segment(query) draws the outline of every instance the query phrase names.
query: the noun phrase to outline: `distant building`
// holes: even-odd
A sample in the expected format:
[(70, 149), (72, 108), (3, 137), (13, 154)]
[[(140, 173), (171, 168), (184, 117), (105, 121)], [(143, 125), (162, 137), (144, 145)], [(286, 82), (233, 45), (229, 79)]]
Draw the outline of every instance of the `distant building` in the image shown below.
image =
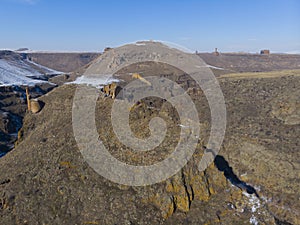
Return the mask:
[(220, 53), (219, 53), (217, 48), (215, 48), (214, 55), (219, 56)]
[(270, 54), (270, 50), (262, 50), (261, 49), (260, 54), (265, 55), (269, 55)]

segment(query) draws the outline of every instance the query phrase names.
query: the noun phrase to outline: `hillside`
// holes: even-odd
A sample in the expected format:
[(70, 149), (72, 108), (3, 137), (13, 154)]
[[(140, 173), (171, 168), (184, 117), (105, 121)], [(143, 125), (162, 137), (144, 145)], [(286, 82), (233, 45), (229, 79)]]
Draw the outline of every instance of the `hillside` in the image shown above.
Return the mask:
[[(142, 187), (132, 187), (115, 184), (96, 173), (85, 161), (79, 150), (73, 135), (72, 120), (72, 106), (76, 85), (62, 85), (39, 99), (45, 103), (43, 110), (37, 114), (27, 113), (16, 148), (0, 160), (2, 171), (0, 175), (0, 194), (1, 198), (0, 213), (1, 222), (5, 224), (122, 224), (250, 224), (299, 224), (299, 173), (300, 165), (298, 161), (299, 155), (300, 118), (299, 95), (300, 76), (284, 74), (272, 77), (246, 78), (233, 79), (229, 77), (218, 78), (225, 98), (228, 117), (228, 124), (224, 144), (214, 163), (203, 172), (198, 171), (197, 166), (204, 150), (204, 146), (209, 136), (210, 126), (210, 111), (205, 97), (199, 88), (190, 86), (186, 75), (173, 71), (179, 75), (174, 81), (182, 81), (181, 85), (188, 90), (200, 115), (201, 138), (191, 161), (174, 176), (158, 184)], [(147, 137), (149, 133), (148, 124), (150, 119), (158, 115), (167, 121), (169, 132), (164, 141), (156, 150), (143, 154), (138, 154), (122, 145), (115, 136), (111, 123), (110, 111), (113, 100), (100, 94), (96, 106), (96, 124), (99, 137), (114, 157), (131, 164), (140, 165), (147, 161), (152, 163), (165, 157), (176, 143), (176, 136), (180, 128), (180, 122), (176, 119), (178, 115), (171, 106), (158, 99), (146, 99), (132, 109), (130, 118), (132, 130), (140, 137)], [(149, 75), (164, 76), (169, 75), (172, 68), (157, 65), (161, 73), (151, 74), (151, 70), (158, 71), (147, 66), (135, 65), (144, 69), (145, 78)], [(247, 185), (257, 192), (257, 196), (247, 193), (243, 188)], [(138, 70), (134, 68), (124, 68), (124, 74)]]
[(20, 54), (10, 51), (0, 51), (0, 86), (22, 85), (26, 85), (33, 86), (40, 83), (45, 83), (49, 78), (55, 76), (60, 75), (63, 73), (52, 69), (38, 64), (29, 60), (26, 55)]
[(68, 72), (72, 72), (87, 64), (96, 58), (101, 54), (99, 53), (41, 53), (37, 52), (35, 53), (28, 53), (27, 56), (29, 58), (33, 61), (44, 66), (60, 71), (68, 73)]

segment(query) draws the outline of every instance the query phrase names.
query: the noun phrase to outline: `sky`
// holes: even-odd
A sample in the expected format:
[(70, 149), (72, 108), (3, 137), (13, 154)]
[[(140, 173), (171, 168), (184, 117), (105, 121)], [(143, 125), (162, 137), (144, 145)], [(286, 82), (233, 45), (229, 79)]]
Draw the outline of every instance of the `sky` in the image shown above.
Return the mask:
[(16, 49), (25, 47), (34, 50), (57, 51), (102, 51), (106, 47), (116, 47), (131, 42), (142, 40), (161, 40), (176, 43), (194, 51), (205, 52), (212, 52), (216, 47), (221, 52), (258, 52), (262, 49), (269, 49), (273, 52), (291, 53), (295, 52), (300, 53), (300, 0), (294, 0), (152, 0), (122, 0), (34, 0), (0, 0), (0, 49)]

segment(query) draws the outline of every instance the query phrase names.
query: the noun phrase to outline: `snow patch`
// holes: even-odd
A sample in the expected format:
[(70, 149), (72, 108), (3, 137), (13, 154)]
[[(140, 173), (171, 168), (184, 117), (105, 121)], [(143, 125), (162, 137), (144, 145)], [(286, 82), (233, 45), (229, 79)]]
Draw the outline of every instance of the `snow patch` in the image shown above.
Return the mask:
[(36, 84), (43, 83), (47, 82), (47, 75), (53, 75), (51, 76), (62, 74), (62, 72), (56, 71), (38, 64), (28, 60), (12, 60), (0, 59), (0, 86), (24, 85), (27, 86), (35, 86)]
[(184, 124), (181, 124), (177, 125), (182, 128), (190, 128), (190, 126), (182, 125)]
[(24, 65), (26, 63), (20, 63), (21, 66), (13, 65), (16, 63), (14, 62), (9, 62), (5, 60), (1, 59), (0, 60), (0, 86), (25, 85), (32, 86), (33, 86), (37, 84), (38, 83), (42, 83), (46, 81), (36, 80), (29, 77), (32, 76), (37, 77), (41, 77), (44, 75), (36, 71), (35, 72), (32, 68), (30, 69)]
[(140, 46), (145, 46), (146, 44), (142, 42), (136, 42), (135, 45)]
[(199, 68), (208, 67), (209, 68), (221, 70), (224, 70), (224, 68), (213, 66), (208, 64), (204, 66), (201, 66), (197, 65), (194, 67)]
[(2, 115), (7, 116), (10, 114), (7, 112), (2, 112), (1, 110)]
[(0, 59), (0, 67), (1, 71), (12, 73), (13, 73), (16, 75), (22, 76), (26, 76), (43, 77), (44, 75), (31, 67), (22, 61), (21, 60), (11, 61)]
[(112, 75), (91, 75), (85, 76), (87, 75), (83, 75), (79, 77), (74, 81), (67, 84), (83, 84), (93, 86), (99, 88), (103, 87), (105, 85), (112, 84), (110, 83), (116, 82), (116, 83), (120, 82), (120, 80), (112, 77)]
[(244, 195), (248, 198), (252, 213), (256, 212), (258, 208), (259, 209), (261, 206), (261, 204), (260, 199), (253, 194), (248, 194), (247, 192), (243, 192)]
[(258, 225), (259, 224), (257, 218), (253, 215), (252, 215), (249, 222), (254, 225)]
[(253, 214), (251, 215), (250, 222), (252, 224), (256, 225), (260, 224), (258, 223), (258, 219), (255, 217), (254, 213), (258, 211), (257, 210), (261, 207), (261, 203), (259, 198), (256, 196), (252, 194), (248, 194), (247, 192), (243, 192), (243, 196), (244, 195), (248, 198), (250, 207), (251, 207), (251, 211)]
[(57, 71), (41, 65), (27, 59), (26, 58), (26, 62), (27, 62), (43, 70), (44, 72), (45, 70), (45, 74), (48, 75), (57, 75), (66, 74), (63, 72)]

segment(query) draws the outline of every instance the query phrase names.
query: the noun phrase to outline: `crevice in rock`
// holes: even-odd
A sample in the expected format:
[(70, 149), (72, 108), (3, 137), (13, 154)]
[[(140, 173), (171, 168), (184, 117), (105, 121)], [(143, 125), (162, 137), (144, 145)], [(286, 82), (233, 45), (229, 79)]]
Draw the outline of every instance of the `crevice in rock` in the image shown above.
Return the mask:
[(210, 186), (208, 176), (206, 172), (206, 170), (204, 170), (203, 174), (204, 172), (204, 175), (206, 188), (208, 192), (208, 193), (209, 198), (212, 194), (210, 190)]
[(276, 225), (293, 225), (291, 223), (284, 221), (281, 220), (275, 217), (274, 217)]
[(1, 181), (0, 182), (0, 186), (3, 185), (10, 183), (11, 180), (9, 179), (5, 179)]
[(191, 201), (194, 200), (195, 195), (194, 190), (192, 186), (190, 186), (191, 194)]
[(192, 197), (187, 183), (186, 182), (184, 172), (182, 171), (181, 173), (183, 185), (184, 185), (185, 191), (187, 195), (188, 199), (189, 208), (190, 208), (192, 200), (193, 200), (193, 197)]
[(177, 209), (176, 203), (174, 197), (174, 196), (172, 196), (170, 197), (173, 205), (173, 214)]
[(238, 178), (235, 174), (232, 169), (232, 167), (230, 167), (228, 162), (227, 162), (223, 156), (217, 155), (216, 156), (214, 162), (214, 163), (218, 170), (223, 172), (225, 177), (235, 186), (245, 191), (249, 194), (255, 194), (259, 199), (259, 196), (256, 191), (255, 188), (243, 181)]

